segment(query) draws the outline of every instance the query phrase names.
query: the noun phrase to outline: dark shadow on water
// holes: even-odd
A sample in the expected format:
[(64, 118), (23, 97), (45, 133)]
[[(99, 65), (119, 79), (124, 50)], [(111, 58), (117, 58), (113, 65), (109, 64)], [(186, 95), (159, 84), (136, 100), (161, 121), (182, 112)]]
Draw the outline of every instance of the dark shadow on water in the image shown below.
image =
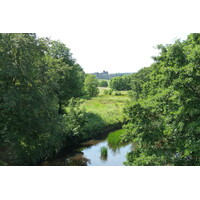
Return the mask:
[(85, 158), (82, 152), (78, 153), (73, 156), (66, 159), (65, 160), (65, 166), (87, 166), (91, 163), (90, 160), (90, 159)]

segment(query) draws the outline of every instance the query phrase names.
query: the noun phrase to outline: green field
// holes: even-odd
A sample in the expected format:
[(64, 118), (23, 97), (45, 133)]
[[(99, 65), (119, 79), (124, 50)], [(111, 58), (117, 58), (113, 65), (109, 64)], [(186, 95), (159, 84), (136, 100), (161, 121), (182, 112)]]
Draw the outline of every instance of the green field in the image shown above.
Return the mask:
[(120, 96), (117, 96), (113, 94), (111, 95), (104, 95), (103, 92), (104, 89), (111, 89), (109, 88), (99, 88), (100, 90), (100, 95), (89, 100), (84, 100), (84, 101), (81, 105), (82, 108), (85, 108), (86, 112), (90, 112), (96, 114), (101, 117), (101, 119), (107, 124), (105, 125), (110, 125), (115, 123), (122, 122), (123, 120), (123, 108), (126, 103), (129, 99), (127, 92), (128, 91), (122, 91)]

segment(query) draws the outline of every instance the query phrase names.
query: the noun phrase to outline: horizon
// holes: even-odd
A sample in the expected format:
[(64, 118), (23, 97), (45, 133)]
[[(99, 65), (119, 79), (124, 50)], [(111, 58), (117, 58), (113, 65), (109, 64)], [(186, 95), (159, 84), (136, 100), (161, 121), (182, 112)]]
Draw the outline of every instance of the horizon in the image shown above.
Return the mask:
[(108, 74), (113, 74), (124, 73), (122, 74), (129, 73), (137, 73), (135, 72), (123, 72), (109, 73), (110, 72), (108, 70), (104, 70), (101, 72), (96, 72), (98, 71), (92, 72), (90, 73), (104, 73), (102, 72), (104, 71), (108, 72)]

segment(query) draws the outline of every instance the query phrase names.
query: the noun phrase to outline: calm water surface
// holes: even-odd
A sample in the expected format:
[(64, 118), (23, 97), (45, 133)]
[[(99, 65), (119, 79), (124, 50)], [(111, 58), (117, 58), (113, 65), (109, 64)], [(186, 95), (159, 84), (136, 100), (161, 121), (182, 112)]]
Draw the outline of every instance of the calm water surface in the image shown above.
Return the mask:
[[(70, 153), (68, 151), (66, 154), (64, 153), (59, 157), (55, 159), (49, 160), (43, 162), (42, 165), (63, 166), (123, 166), (123, 162), (126, 161), (126, 154), (131, 151), (134, 150), (134, 144), (124, 144), (120, 146), (116, 147), (112, 147), (112, 146), (108, 144), (107, 140), (91, 140), (89, 141), (81, 144), (81, 147), (77, 149)], [(102, 157), (100, 151), (101, 147), (107, 147), (108, 150), (107, 157)]]

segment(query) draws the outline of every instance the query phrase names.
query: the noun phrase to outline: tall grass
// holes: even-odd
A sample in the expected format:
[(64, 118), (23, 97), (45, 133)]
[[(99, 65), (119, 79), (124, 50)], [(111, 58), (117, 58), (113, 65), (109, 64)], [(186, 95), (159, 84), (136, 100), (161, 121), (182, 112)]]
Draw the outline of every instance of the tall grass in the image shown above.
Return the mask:
[(112, 124), (120, 122), (123, 122), (124, 115), (123, 114), (123, 109), (126, 103), (129, 99), (127, 95), (120, 96), (110, 95), (100, 95), (97, 97), (95, 97), (90, 100), (85, 100), (83, 104), (80, 106), (83, 108), (85, 108), (86, 112), (90, 112), (98, 115), (103, 119), (106, 124)]
[(125, 129), (121, 129), (110, 133), (107, 138), (108, 144), (109, 147), (114, 151), (115, 151), (121, 147), (122, 146), (126, 145), (128, 143), (125, 143), (123, 139), (123, 135), (125, 134)]
[(112, 146), (116, 145), (124, 143), (122, 141), (122, 137), (125, 133), (125, 130), (123, 129), (122, 129), (112, 132), (109, 134), (107, 139), (109, 144), (114, 145)]
[(102, 158), (103, 157), (107, 157), (107, 151), (108, 151), (107, 147), (101, 147), (100, 151), (101, 153)]

